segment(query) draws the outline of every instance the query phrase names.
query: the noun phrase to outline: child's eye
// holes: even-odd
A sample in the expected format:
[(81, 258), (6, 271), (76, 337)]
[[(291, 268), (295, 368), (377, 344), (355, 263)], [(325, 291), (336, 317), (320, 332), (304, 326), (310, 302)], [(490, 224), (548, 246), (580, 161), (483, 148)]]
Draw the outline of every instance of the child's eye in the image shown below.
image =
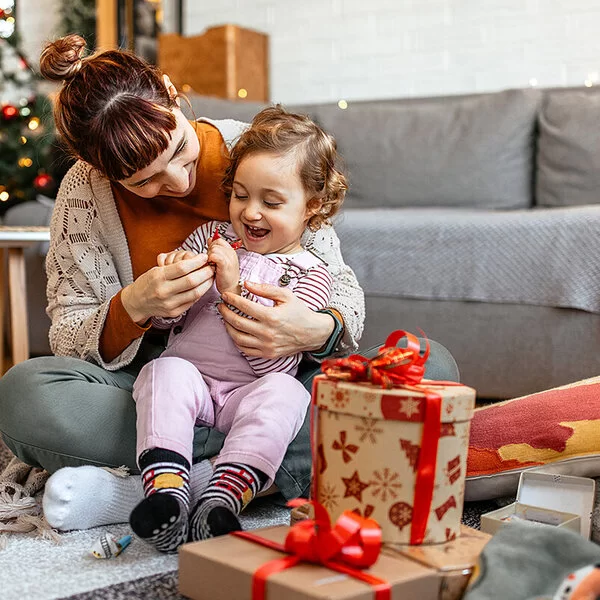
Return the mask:
[(235, 193), (234, 192), (234, 196), (236, 199), (243, 200), (247, 199), (248, 197), (247, 195), (243, 195)]
[(268, 202), (266, 201), (263, 203), (270, 208), (275, 208), (279, 206), (280, 206), (281, 203)]

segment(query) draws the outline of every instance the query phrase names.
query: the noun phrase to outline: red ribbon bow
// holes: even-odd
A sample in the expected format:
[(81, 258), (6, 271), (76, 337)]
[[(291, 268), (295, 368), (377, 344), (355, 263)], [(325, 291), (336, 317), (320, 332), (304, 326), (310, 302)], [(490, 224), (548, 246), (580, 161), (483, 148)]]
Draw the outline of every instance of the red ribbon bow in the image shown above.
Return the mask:
[[(421, 354), (419, 341), (417, 337), (403, 330), (397, 330), (390, 335), (375, 357), (370, 359), (358, 354), (353, 354), (346, 358), (325, 360), (322, 364), (322, 371), (329, 377), (349, 381), (363, 381), (372, 383), (388, 389), (396, 385), (413, 385), (422, 382), (425, 370), (425, 364), (429, 356), (430, 348), (427, 339), (425, 353)], [(405, 348), (397, 347), (397, 342), (404, 338), (408, 340)]]
[[(419, 341), (417, 337), (403, 330), (397, 330), (390, 334), (377, 355), (372, 360), (359, 355), (352, 355), (347, 358), (324, 360), (321, 369), (328, 378), (354, 382), (368, 382), (388, 389), (395, 387), (410, 389), (422, 382), (426, 362), (431, 350), (425, 334), (421, 332), (426, 341), (425, 353), (421, 354)], [(438, 445), (441, 431), (441, 396), (431, 388), (438, 386), (461, 385), (455, 382), (443, 381), (428, 381), (425, 388), (422, 384), (416, 389), (424, 394), (425, 409), (413, 505), (413, 516), (411, 526), (410, 543), (414, 545), (423, 544), (432, 501), (435, 481)], [(317, 456), (314, 449), (317, 448), (316, 429), (311, 417), (311, 437), (313, 449), (313, 473), (317, 473)], [(318, 477), (313, 477), (313, 497), (318, 498)], [(400, 348), (395, 345), (405, 337), (407, 341), (406, 348)], [(313, 407), (315, 404), (317, 395), (313, 389)]]
[[(266, 584), (268, 577), (304, 561), (320, 564), (332, 570), (343, 573), (369, 584), (374, 588), (376, 600), (390, 600), (390, 586), (388, 582), (360, 570), (369, 567), (377, 561), (381, 548), (381, 531), (374, 519), (366, 519), (347, 510), (343, 513), (332, 528), (327, 509), (317, 502), (310, 499), (315, 511), (315, 519), (307, 519), (296, 524), (291, 528), (283, 545), (267, 540), (249, 532), (241, 531), (232, 534), (254, 542), (289, 554), (285, 557), (271, 561), (263, 565), (254, 573), (252, 587), (252, 600), (261, 600), (266, 598)], [(300, 506), (308, 501), (299, 499), (288, 503), (289, 506)]]

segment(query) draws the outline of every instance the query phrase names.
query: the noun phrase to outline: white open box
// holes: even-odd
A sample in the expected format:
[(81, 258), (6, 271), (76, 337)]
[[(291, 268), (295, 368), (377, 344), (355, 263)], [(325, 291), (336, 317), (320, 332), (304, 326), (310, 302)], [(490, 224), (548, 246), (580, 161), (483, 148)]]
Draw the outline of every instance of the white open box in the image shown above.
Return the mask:
[(571, 529), (589, 539), (591, 531), (591, 521), (595, 495), (596, 482), (591, 478), (568, 476), (538, 471), (521, 472), (516, 502), (481, 516), (481, 530), (492, 535), (512, 514), (525, 519)]

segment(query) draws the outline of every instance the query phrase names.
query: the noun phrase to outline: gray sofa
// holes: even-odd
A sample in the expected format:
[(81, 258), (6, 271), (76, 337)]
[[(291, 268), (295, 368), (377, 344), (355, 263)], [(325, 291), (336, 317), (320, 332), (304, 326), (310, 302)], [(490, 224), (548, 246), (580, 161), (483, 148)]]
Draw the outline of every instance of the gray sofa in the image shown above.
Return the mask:
[[(350, 191), (336, 226), (346, 262), (353, 267), (365, 291), (367, 307), (364, 348), (380, 342), (394, 329), (420, 330), (448, 347), (458, 362), (463, 382), (476, 388), (480, 398), (497, 399), (515, 397), (595, 375), (600, 373), (600, 270), (596, 229), (600, 228), (600, 95), (594, 88), (544, 90), (530, 89), (464, 96), (360, 102), (352, 103), (343, 111), (335, 103), (287, 107), (308, 113), (336, 137), (350, 177)], [(249, 120), (263, 105), (191, 96), (188, 111), (196, 116)]]

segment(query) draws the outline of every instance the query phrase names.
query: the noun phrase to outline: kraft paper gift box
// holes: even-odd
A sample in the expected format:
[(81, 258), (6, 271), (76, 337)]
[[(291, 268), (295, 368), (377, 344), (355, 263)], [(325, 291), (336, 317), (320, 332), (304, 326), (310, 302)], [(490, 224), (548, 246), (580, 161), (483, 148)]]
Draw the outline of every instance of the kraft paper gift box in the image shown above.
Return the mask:
[[(404, 387), (399, 385), (388, 389), (366, 382), (351, 382), (320, 374), (313, 382), (313, 420), (313, 447), (315, 470), (313, 477), (313, 498), (324, 505), (334, 521), (346, 509), (377, 521), (382, 529), (383, 543), (406, 544), (429, 544), (444, 543), (459, 535), (463, 504), (470, 421), (472, 417), (475, 403), (475, 389), (462, 385), (438, 385), (433, 381), (422, 380), (421, 384)], [(432, 400), (436, 395), (439, 399), (437, 423), (432, 418)]]
[(492, 536), (488, 534), (461, 524), (460, 529), (460, 535), (453, 540), (441, 545), (424, 545), (416, 546), (387, 544), (384, 551), (397, 553), (436, 570), (441, 578), (439, 600), (458, 600), (463, 597), (476, 564), (483, 549)]
[[(383, 552), (390, 554), (396, 553), (411, 559), (436, 570), (441, 578), (438, 600), (458, 600), (462, 598), (479, 557), (485, 546), (492, 536), (486, 533), (461, 524), (460, 535), (452, 541), (442, 544), (418, 546), (387, 544), (383, 547)], [(290, 517), (290, 525), (293, 526), (303, 520), (314, 518), (313, 506), (307, 503), (292, 509)]]
[[(192, 600), (307, 600), (311, 599), (348, 600), (374, 600), (376, 590), (368, 584), (320, 565), (303, 562), (268, 577), (264, 598), (252, 597), (252, 580), (257, 570), (271, 561), (283, 559), (286, 554), (233, 535), (228, 535), (200, 542), (184, 544), (179, 551), (179, 592)], [(441, 583), (441, 577), (435, 570), (403, 556), (384, 553), (380, 555), (376, 563), (365, 572), (390, 583), (390, 600), (418, 599), (423, 600), (438, 600)], [(282, 544), (290, 528), (279, 526), (253, 531), (259, 536)]]

